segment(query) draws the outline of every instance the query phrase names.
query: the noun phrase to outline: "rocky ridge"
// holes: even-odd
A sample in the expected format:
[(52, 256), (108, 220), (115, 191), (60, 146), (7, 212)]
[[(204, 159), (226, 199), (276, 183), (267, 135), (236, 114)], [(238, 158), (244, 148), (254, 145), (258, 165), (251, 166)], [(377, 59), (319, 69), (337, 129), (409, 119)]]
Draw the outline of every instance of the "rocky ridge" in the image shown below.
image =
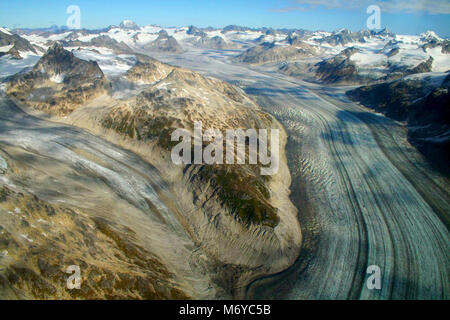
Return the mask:
[(7, 93), (18, 100), (40, 110), (61, 115), (67, 115), (79, 106), (97, 96), (106, 92), (110, 86), (103, 73), (96, 62), (82, 60), (75, 57), (72, 52), (66, 51), (60, 44), (55, 43), (39, 61), (31, 71), (26, 73), (20, 73), (8, 79)]
[(449, 174), (447, 165), (450, 160), (450, 139), (449, 135), (450, 123), (450, 98), (449, 94), (450, 84), (450, 76), (447, 75), (444, 80), (437, 80), (441, 84), (436, 85), (436, 81), (431, 77), (417, 77), (411, 76), (404, 79), (368, 86), (364, 86), (347, 92), (348, 96), (353, 100), (384, 114), (393, 119), (404, 122), (408, 125), (409, 139), (427, 158), (445, 172)]
[[(300, 248), (301, 234), (296, 217), (296, 209), (288, 199), (290, 175), (285, 161), (284, 148), (286, 137), (283, 129), (275, 119), (259, 110), (258, 106), (239, 89), (219, 80), (204, 77), (194, 72), (164, 64), (152, 59), (143, 59), (127, 72), (126, 77), (129, 81), (145, 85), (143, 90), (136, 96), (123, 100), (114, 100), (104, 87), (107, 83), (95, 63), (79, 60), (56, 44), (39, 62), (31, 72), (9, 79), (8, 94), (24, 104), (52, 115), (55, 121), (65, 122), (85, 128), (112, 142), (135, 152), (152, 164), (161, 172), (183, 206), (179, 219), (195, 243), (199, 245), (206, 256), (206, 271), (227, 295), (239, 294), (239, 288), (259, 274), (267, 274), (283, 270), (295, 260)], [(280, 153), (280, 171), (272, 177), (260, 176), (260, 165), (194, 165), (176, 166), (170, 160), (170, 150), (174, 143), (169, 139), (174, 129), (183, 128), (192, 132), (194, 121), (202, 121), (204, 128), (231, 129), (277, 129), (281, 130)], [(62, 74), (59, 85), (65, 90), (61, 92), (51, 91), (44, 101), (58, 98), (54, 104), (38, 104), (29, 98), (31, 94), (36, 94), (38, 79), (49, 81)], [(67, 108), (67, 96), (62, 98), (69, 88), (91, 86), (97, 79), (104, 90), (94, 92), (84, 100)]]

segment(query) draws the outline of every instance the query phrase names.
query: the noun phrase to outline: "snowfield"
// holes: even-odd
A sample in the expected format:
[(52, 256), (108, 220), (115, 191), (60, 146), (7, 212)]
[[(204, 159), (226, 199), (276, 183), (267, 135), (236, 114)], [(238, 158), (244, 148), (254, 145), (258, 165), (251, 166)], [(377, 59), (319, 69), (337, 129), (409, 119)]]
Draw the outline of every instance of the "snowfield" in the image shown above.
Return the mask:
[(443, 53), (442, 52), (440, 47), (437, 47), (432, 49), (428, 49), (427, 52), (428, 53), (432, 56), (434, 60), (433, 63), (433, 71), (438, 72), (446, 72), (450, 71), (450, 63), (449, 54)]
[(39, 60), (41, 56), (30, 54), (25, 56), (22, 60), (13, 59), (10, 55), (6, 55), (0, 58), (0, 80), (4, 78), (15, 74), (23, 70), (23, 69), (33, 67)]
[(68, 50), (72, 50), (75, 56), (81, 59), (89, 61), (96, 61), (101, 69), (107, 77), (116, 77), (125, 74), (130, 68), (134, 66), (137, 61), (136, 57), (134, 55), (116, 54), (111, 50), (106, 48), (92, 47), (84, 47), (78, 48), (67, 48)]

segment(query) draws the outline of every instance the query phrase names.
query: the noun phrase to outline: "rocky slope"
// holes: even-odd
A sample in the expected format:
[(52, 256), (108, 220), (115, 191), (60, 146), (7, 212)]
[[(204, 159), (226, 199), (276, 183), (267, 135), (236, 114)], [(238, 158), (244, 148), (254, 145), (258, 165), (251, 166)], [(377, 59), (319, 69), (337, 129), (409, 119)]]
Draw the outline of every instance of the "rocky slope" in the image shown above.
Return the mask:
[(211, 37), (208, 37), (208, 35), (204, 33), (197, 33), (195, 34), (199, 37), (196, 38), (187, 40), (187, 43), (188, 42), (196, 47), (203, 48), (219, 50), (227, 50), (237, 48), (237, 45), (231, 44), (225, 41), (223, 37), (219, 36), (219, 35)]
[(341, 53), (334, 57), (323, 61), (317, 64), (316, 77), (321, 81), (325, 83), (350, 82), (356, 82), (361, 80), (360, 76), (359, 76), (356, 64), (350, 60), (351, 55), (359, 51), (355, 48), (349, 48), (342, 51)]
[(211, 37), (205, 32), (194, 26), (190, 26), (186, 32), (186, 35), (193, 37), (189, 38), (185, 41), (196, 47), (211, 49), (220, 50), (232, 49), (237, 47), (236, 45), (226, 42), (223, 37), (219, 35), (216, 35)]
[[(156, 168), (175, 196), (176, 202), (165, 202), (168, 207), (183, 208), (170, 213), (159, 213), (172, 224), (183, 226), (178, 232), (185, 233), (198, 248), (191, 253), (194, 260), (199, 259), (193, 271), (196, 277), (202, 277), (212, 285), (210, 292), (201, 294), (184, 288), (195, 286), (191, 275), (183, 282), (181, 292), (175, 280), (171, 293), (161, 293), (154, 285), (149, 295), (144, 295), (148, 290), (141, 291), (131, 290), (127, 283), (122, 291), (116, 288), (118, 278), (110, 279), (109, 285), (117, 291), (119, 296), (130, 294), (145, 298), (158, 296), (172, 298), (188, 296), (199, 297), (204, 295), (228, 297), (240, 295), (243, 287), (256, 276), (279, 272), (294, 262), (300, 250), (301, 234), (296, 215), (296, 209), (289, 200), (290, 176), (284, 153), (286, 137), (283, 129), (274, 118), (259, 110), (258, 106), (239, 89), (221, 81), (204, 77), (197, 73), (161, 63), (152, 59), (142, 59), (125, 76), (128, 81), (142, 86), (141, 92), (131, 97), (116, 99), (109, 95), (108, 83), (95, 63), (78, 59), (58, 45), (54, 45), (30, 72), (9, 79), (8, 94), (27, 106), (49, 113), (54, 120), (85, 128), (101, 137), (136, 153)], [(261, 176), (262, 164), (250, 165), (175, 165), (170, 159), (170, 150), (176, 143), (171, 141), (171, 132), (182, 127), (192, 133), (195, 121), (201, 121), (204, 129), (215, 128), (223, 131), (227, 129), (280, 129), (279, 171), (273, 176)], [(131, 203), (157, 214), (161, 208), (150, 201), (137, 201), (131, 196)], [(76, 88), (76, 92), (89, 92), (74, 103), (69, 95)], [(38, 103), (32, 99), (43, 87), (48, 95)], [(92, 294), (97, 297), (105, 298), (107, 290), (98, 289)], [(126, 199), (129, 192), (127, 187), (117, 193)], [(143, 264), (140, 274), (148, 267), (152, 273), (154, 266)], [(49, 82), (58, 82), (58, 92), (50, 86)], [(169, 275), (166, 279), (159, 274), (154, 277), (171, 281)], [(19, 283), (12, 283), (16, 287), (26, 286)], [(158, 260), (166, 266), (167, 260)], [(55, 297), (60, 293), (49, 293)], [(37, 270), (31, 264), (30, 270)]]
[[(95, 217), (88, 213), (65, 206), (57, 205), (44, 201), (31, 194), (16, 192), (3, 185), (0, 189), (0, 213), (3, 217), (0, 228), (0, 299), (89, 299), (93, 300), (104, 299), (185, 299), (189, 298), (174, 281), (174, 277), (161, 262), (159, 258), (137, 243), (134, 232), (106, 218)], [(80, 290), (68, 290), (65, 281), (69, 276), (64, 267), (78, 265), (83, 272), (82, 286)]]
[(162, 63), (156, 60), (147, 58), (149, 59), (142, 59), (137, 62), (134, 67), (129, 70), (126, 74), (127, 79), (133, 82), (138, 83), (145, 83), (150, 84), (155, 83), (167, 77), (174, 69), (174, 67), (167, 64)]
[[(324, 83), (355, 84), (360, 84), (373, 82), (399, 79), (406, 76), (415, 74), (432, 72), (434, 59), (430, 56), (426, 61), (421, 62), (415, 66), (407, 65), (400, 65), (388, 60), (380, 63), (375, 67), (378, 69), (372, 71), (373, 66), (370, 65), (370, 61), (363, 61), (364, 55), (361, 50), (355, 47), (349, 47), (333, 57), (325, 59), (315, 65), (313, 69), (316, 74), (316, 78)], [(284, 68), (280, 68), (281, 72), (289, 74), (296, 75), (296, 71), (295, 64), (289, 63)], [(393, 57), (399, 53), (399, 49), (395, 48), (386, 53), (386, 56), (390, 58)]]
[(154, 41), (150, 43), (143, 47), (146, 50), (152, 51), (165, 52), (178, 53), (183, 51), (183, 49), (177, 41), (173, 36), (169, 36), (167, 32), (163, 30), (159, 32), (158, 38)]
[(333, 46), (344, 45), (344, 46), (348, 44), (357, 42), (364, 43), (370, 38), (395, 37), (395, 34), (388, 30), (384, 29), (380, 31), (366, 30), (362, 30), (357, 32), (353, 32), (347, 29), (343, 29), (335, 32), (327, 36), (321, 38), (317, 40), (320, 43), (325, 43)]
[(16, 34), (13, 34), (3, 28), (0, 32), (0, 57), (8, 54), (12, 56), (17, 59), (22, 59), (21, 52), (28, 52), (32, 53), (37, 54), (37, 47), (30, 44), (30, 42)]

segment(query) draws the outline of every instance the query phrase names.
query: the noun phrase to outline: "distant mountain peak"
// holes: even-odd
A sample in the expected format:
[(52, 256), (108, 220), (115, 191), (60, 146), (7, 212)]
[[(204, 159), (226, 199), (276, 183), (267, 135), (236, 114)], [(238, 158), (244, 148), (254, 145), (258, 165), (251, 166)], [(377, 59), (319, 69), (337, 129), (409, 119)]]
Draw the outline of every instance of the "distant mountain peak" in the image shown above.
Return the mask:
[(41, 59), (40, 61), (42, 62), (44, 61), (48, 63), (60, 63), (63, 61), (67, 62), (72, 63), (73, 59), (75, 58), (72, 52), (65, 50), (63, 46), (58, 42), (55, 42), (47, 51)]
[(421, 39), (425, 41), (435, 40), (440, 41), (444, 40), (438, 36), (434, 31), (429, 30), (421, 34), (420, 35)]
[(130, 30), (136, 30), (140, 29), (139, 25), (134, 22), (135, 21), (129, 20), (124, 20), (120, 23), (119, 27), (123, 29)]
[(66, 85), (70, 83), (79, 85), (78, 84), (84, 81), (95, 79), (105, 79), (104, 75), (96, 61), (86, 61), (78, 58), (71, 52), (67, 50), (59, 43), (55, 42), (38, 62), (35, 66), (34, 70), (52, 77), (50, 76), (66, 75), (65, 81)]
[(0, 32), (1, 32), (8, 35), (12, 35), (11, 31), (7, 28), (5, 27), (0, 27)]

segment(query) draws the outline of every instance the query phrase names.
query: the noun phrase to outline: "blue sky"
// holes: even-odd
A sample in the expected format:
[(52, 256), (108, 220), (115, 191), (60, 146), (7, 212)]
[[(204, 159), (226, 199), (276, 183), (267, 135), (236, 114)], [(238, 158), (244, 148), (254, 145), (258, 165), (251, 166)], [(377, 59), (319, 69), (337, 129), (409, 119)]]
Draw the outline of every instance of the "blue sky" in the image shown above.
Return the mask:
[(55, 1), (45, 0), (0, 0), (0, 25), (11, 28), (20, 27), (45, 27), (53, 25), (65, 25), (68, 15), (65, 11), (69, 5), (78, 5), (81, 9), (82, 28), (98, 28), (120, 23), (123, 19), (131, 19), (141, 25), (154, 24), (165, 26), (183, 26), (188, 25), (221, 27), (232, 24), (243, 25), (251, 27), (300, 28), (331, 31), (345, 27), (354, 30), (365, 29), (367, 17), (366, 8), (372, 4), (378, 4), (382, 10), (382, 26), (403, 34), (417, 34), (427, 30), (433, 30), (442, 36), (450, 37), (450, 0), (239, 0), (119, 0), (59, 0)]

